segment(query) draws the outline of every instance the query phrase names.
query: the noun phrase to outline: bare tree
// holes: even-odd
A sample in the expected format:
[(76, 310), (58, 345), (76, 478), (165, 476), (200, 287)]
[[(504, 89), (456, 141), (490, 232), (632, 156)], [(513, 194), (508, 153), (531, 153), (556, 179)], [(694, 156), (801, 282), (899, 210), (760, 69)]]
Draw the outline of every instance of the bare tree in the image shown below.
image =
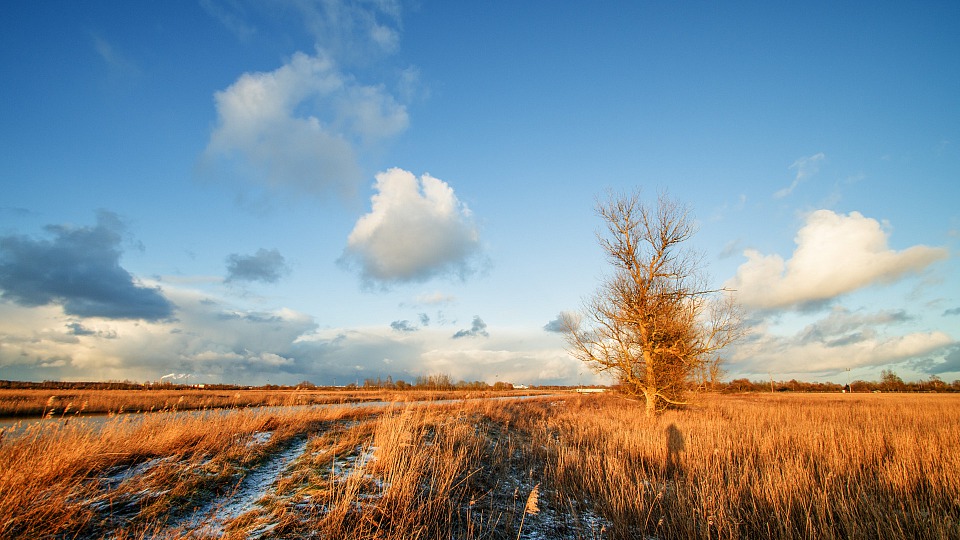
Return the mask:
[(655, 209), (642, 204), (638, 191), (628, 195), (611, 194), (608, 201), (598, 203), (597, 212), (606, 224), (606, 232), (597, 236), (613, 270), (590, 300), (585, 303), (582, 316), (565, 316), (566, 336), (570, 352), (596, 371), (610, 373), (618, 378), (623, 390), (646, 399), (646, 413), (651, 415), (668, 405), (685, 405), (685, 396), (696, 374), (710, 369), (712, 363), (718, 363), (718, 351), (742, 335), (741, 311), (727, 290), (708, 289), (702, 267), (702, 258), (685, 246), (697, 230), (688, 209), (664, 195), (659, 196)]

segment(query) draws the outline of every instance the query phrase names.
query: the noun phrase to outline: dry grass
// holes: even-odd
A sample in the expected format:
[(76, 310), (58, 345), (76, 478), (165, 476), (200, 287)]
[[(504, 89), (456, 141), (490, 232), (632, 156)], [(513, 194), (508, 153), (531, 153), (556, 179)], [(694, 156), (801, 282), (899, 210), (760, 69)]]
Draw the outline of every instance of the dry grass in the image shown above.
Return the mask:
[[(960, 485), (953, 476), (960, 466), (960, 398), (947, 395), (792, 395), (712, 398), (695, 409), (645, 419), (640, 404), (610, 396), (575, 397), (407, 406), (362, 410), (350, 408), (151, 415), (142, 420), (116, 419), (96, 431), (77, 425), (38, 427), (0, 444), (0, 537), (160, 538), (181, 536), (247, 538), (659, 538), (960, 538)], [(226, 511), (249, 487), (250, 479), (275, 466), (277, 471), (239, 512)]]
[(615, 537), (629, 537), (642, 534), (663, 538), (960, 538), (960, 486), (954, 475), (960, 470), (960, 398), (940, 395), (904, 396), (794, 395), (778, 397), (715, 398), (696, 411), (670, 412), (653, 421), (638, 421), (635, 405), (607, 400), (571, 404), (567, 414), (550, 420), (557, 437), (556, 482), (594, 501), (614, 526)]
[(293, 389), (275, 390), (254, 389), (234, 390), (182, 389), (124, 390), (38, 390), (0, 389), (0, 418), (39, 417), (47, 415), (127, 413), (168, 410), (190, 410), (268, 406), (314, 405), (379, 401), (390, 402), (430, 401), (437, 400), (520, 395), (520, 391), (406, 390), (297, 390)]

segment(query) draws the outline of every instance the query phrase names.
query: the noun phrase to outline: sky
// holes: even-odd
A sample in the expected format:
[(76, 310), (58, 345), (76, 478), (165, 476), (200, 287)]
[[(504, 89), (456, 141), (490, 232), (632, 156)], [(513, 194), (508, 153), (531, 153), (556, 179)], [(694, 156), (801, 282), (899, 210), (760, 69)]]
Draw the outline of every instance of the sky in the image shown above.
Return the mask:
[(689, 207), (699, 229), (689, 246), (700, 253), (711, 287), (733, 289), (746, 314), (748, 336), (724, 352), (727, 378), (827, 381), (875, 380), (888, 368), (907, 380), (960, 379), (960, 35), (960, 6), (955, 2), (551, 2), (224, 0), (41, 2), (15, 0), (5, 5), (0, 34), (0, 380), (115, 380), (258, 384), (344, 384), (379, 377), (412, 381), (419, 375), (445, 374), (456, 380), (542, 385), (608, 383), (571, 357), (556, 326), (561, 314), (580, 310), (609, 271), (595, 235), (604, 226), (593, 209), (610, 193), (640, 192), (651, 203), (663, 192)]

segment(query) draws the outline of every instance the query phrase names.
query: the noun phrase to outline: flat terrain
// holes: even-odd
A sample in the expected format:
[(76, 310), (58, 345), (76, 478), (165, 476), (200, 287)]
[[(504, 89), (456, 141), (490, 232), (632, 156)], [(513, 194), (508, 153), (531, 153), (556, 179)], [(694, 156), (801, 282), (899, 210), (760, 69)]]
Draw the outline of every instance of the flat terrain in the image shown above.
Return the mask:
[(691, 409), (645, 418), (641, 404), (609, 395), (545, 397), (516, 400), (480, 400), (371, 407), (311, 407), (217, 411), (186, 415), (171, 411), (117, 416), (94, 429), (80, 421), (44, 421), (6, 436), (0, 443), (0, 537), (141, 538), (631, 538), (960, 538), (960, 397), (951, 395), (712, 395)]
[(118, 390), (68, 389), (0, 389), (0, 418), (49, 417), (67, 417), (79, 414), (119, 414), (123, 413), (275, 406), (317, 405), (382, 401), (393, 402), (428, 401), (461, 398), (508, 396), (526, 394), (549, 393), (536, 391), (498, 391), (492, 390), (462, 391), (427, 390), (307, 389), (261, 389), (219, 390), (188, 388), (168, 389)]

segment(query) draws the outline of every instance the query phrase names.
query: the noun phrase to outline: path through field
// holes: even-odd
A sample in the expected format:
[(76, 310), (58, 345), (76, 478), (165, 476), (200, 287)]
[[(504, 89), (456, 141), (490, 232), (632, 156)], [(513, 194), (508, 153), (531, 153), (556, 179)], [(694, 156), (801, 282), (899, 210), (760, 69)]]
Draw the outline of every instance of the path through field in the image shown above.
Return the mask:
[[(257, 502), (273, 490), (277, 481), (288, 467), (303, 454), (307, 441), (304, 436), (295, 440), (286, 448), (271, 456), (257, 467), (247, 472), (235, 490), (223, 496), (209, 501), (173, 524), (169, 531), (191, 531), (200, 535), (215, 537), (223, 536), (226, 524), (255, 509)], [(251, 531), (250, 537), (259, 537), (265, 530)]]

